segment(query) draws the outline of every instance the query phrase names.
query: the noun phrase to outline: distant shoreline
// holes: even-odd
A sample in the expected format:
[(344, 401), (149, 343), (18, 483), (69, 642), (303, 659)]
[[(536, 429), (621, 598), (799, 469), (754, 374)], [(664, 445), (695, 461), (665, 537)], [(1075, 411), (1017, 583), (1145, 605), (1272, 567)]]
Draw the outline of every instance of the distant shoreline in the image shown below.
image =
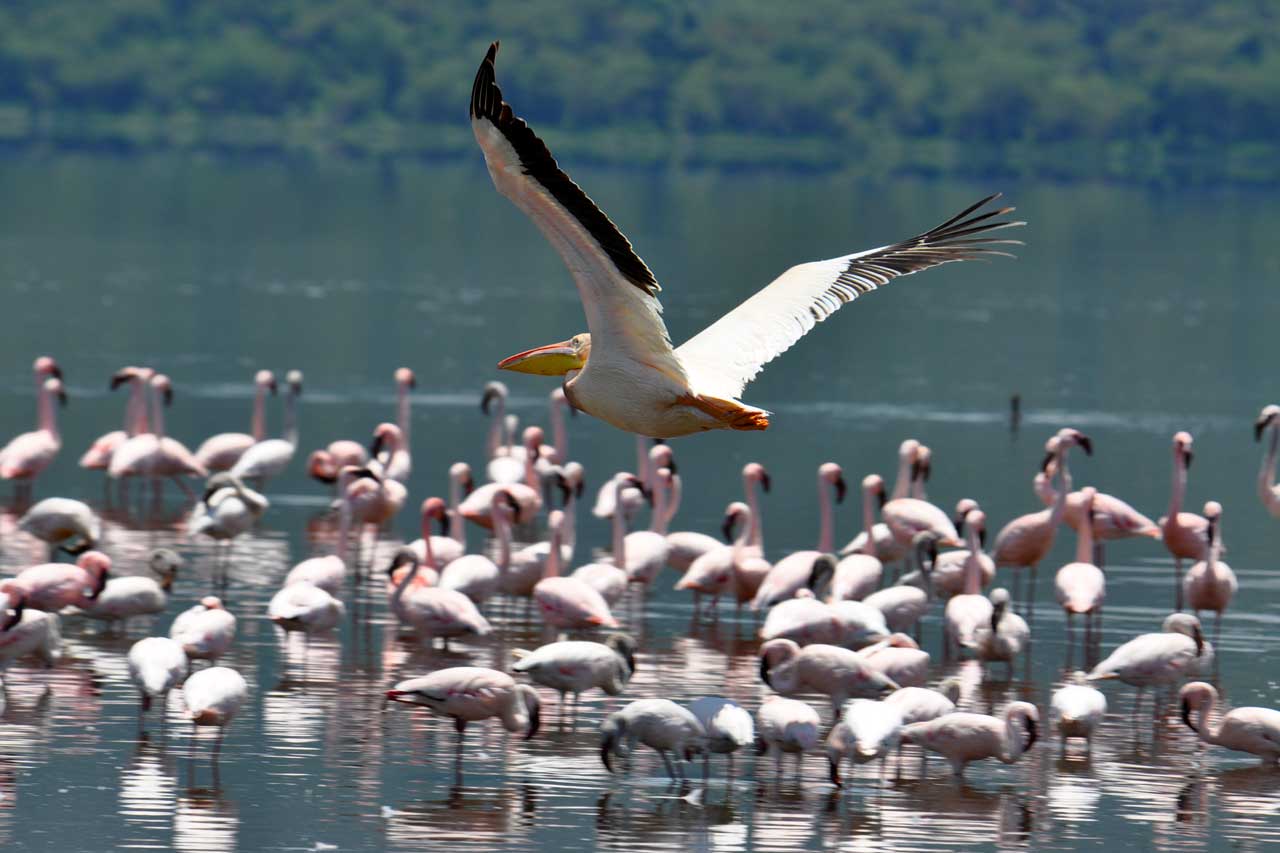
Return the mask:
[[(645, 171), (830, 174), (853, 178), (917, 177), (959, 179), (995, 178), (1177, 187), (1268, 186), (1280, 184), (1280, 147), (1257, 143), (1166, 145), (1150, 142), (1105, 141), (1101, 142), (1016, 140), (999, 144), (930, 138), (894, 138), (871, 132), (854, 149), (844, 141), (804, 136), (784, 137), (752, 133), (676, 134), (654, 127), (633, 127), (577, 132), (539, 124), (539, 131), (571, 172), (575, 165)], [(407, 123), (388, 116), (342, 125), (302, 118), (278, 118), (255, 115), (148, 114), (59, 111), (35, 114), (23, 105), (0, 104), (0, 152), (111, 154), (185, 153), (240, 158), (434, 162), (463, 160), (477, 154), (468, 124)]]

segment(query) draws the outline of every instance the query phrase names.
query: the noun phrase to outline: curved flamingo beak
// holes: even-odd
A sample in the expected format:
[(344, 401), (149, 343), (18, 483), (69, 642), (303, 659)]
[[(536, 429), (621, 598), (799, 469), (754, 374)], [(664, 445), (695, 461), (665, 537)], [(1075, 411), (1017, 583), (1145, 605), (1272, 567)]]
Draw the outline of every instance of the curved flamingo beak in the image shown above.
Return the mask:
[(499, 362), (497, 368), (536, 375), (553, 376), (562, 376), (571, 370), (581, 370), (586, 363), (570, 339), (558, 343), (536, 347), (508, 357)]

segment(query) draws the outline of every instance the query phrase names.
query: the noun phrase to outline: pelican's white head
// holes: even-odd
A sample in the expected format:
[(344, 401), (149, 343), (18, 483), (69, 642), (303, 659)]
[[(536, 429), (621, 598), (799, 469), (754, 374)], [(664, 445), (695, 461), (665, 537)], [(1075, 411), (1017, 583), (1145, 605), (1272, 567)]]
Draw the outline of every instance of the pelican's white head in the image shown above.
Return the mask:
[(500, 361), (498, 365), (499, 369), (509, 370), (538, 375), (555, 376), (564, 375), (572, 371), (581, 370), (589, 358), (591, 339), (589, 333), (580, 333), (566, 341), (534, 348), (514, 355)]

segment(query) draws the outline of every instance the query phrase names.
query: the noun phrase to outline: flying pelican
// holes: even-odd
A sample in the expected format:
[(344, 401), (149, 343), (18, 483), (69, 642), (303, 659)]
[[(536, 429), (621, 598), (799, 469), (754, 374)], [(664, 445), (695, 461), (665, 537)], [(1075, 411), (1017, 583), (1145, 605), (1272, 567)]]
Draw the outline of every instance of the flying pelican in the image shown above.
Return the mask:
[(1188, 473), (1193, 458), (1192, 437), (1189, 432), (1181, 431), (1173, 435), (1173, 478), (1168, 513), (1158, 521), (1164, 544), (1174, 558), (1175, 611), (1183, 610), (1183, 587), (1182, 564), (1184, 559), (1199, 561), (1208, 560), (1210, 543), (1210, 523), (1204, 516), (1181, 510), (1187, 487)]
[(564, 389), (570, 404), (622, 430), (655, 438), (670, 438), (712, 429), (761, 430), (769, 426), (769, 412), (739, 402), (744, 387), (769, 363), (842, 305), (896, 278), (944, 263), (1006, 254), (992, 245), (1018, 242), (979, 235), (1023, 223), (990, 221), (1013, 208), (974, 213), (998, 195), (985, 198), (935, 228), (907, 240), (865, 252), (796, 266), (676, 351), (661, 317), (657, 280), (622, 233), (556, 163), (547, 147), (505, 101), (496, 82), (495, 60), (499, 45), (494, 41), (476, 73), (470, 107), (471, 124), (496, 187), (532, 219), (571, 269), (585, 310), (589, 331), (563, 342), (531, 349), (503, 360), (498, 367), (528, 373), (565, 376)]

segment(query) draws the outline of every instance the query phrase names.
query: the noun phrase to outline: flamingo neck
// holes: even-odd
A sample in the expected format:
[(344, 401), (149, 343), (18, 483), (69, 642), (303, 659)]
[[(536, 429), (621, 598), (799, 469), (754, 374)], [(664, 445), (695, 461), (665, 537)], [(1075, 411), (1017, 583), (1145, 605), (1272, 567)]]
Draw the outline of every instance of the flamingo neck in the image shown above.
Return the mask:
[(498, 556), (497, 565), (504, 574), (511, 563), (512, 537), (511, 528), (504, 510), (500, 510), (493, 513), (494, 532), (498, 542)]
[(910, 475), (911, 461), (904, 455), (900, 455), (899, 460), (899, 464), (896, 475), (894, 487), (891, 495), (891, 499), (899, 499), (907, 497), (911, 486)]
[(145, 397), (146, 387), (140, 379), (135, 378), (130, 380), (129, 395), (127, 405), (124, 425), (126, 434), (130, 437), (149, 432), (149, 420), (147, 414), (147, 405)]
[(1187, 472), (1181, 452), (1176, 452), (1174, 460), (1170, 500), (1167, 514), (1168, 524), (1176, 524), (1176, 518), (1182, 507), (1187, 485)]
[[(461, 501), (462, 484), (458, 478), (451, 478), (450, 486), (449, 531), (450, 537), (465, 547), (465, 520), (458, 510), (458, 506)], [(423, 536), (426, 537), (426, 531)]]
[(862, 553), (870, 555), (875, 555), (874, 534), (875, 519), (872, 504), (874, 497), (874, 491), (864, 488), (862, 504), (863, 527), (865, 534), (865, 541), (863, 546)]
[(742, 526), (733, 543), (733, 549), (734, 563), (736, 564), (742, 552), (750, 544), (750, 534), (752, 526), (752, 520), (750, 517), (750, 510), (748, 510), (748, 523)]
[(679, 508), (682, 498), (682, 478), (678, 474), (673, 474), (671, 480), (671, 484), (666, 496), (667, 500), (666, 514), (664, 519), (662, 531), (665, 533), (669, 528)]
[[(405, 591), (418, 573), (420, 568), (420, 563), (416, 559), (412, 561), (409, 571), (405, 572), (396, 587), (392, 595), (391, 602), (392, 609), (398, 608)], [(430, 552), (428, 543), (428, 558), (430, 559)]]
[(622, 501), (622, 483), (618, 481), (615, 485), (615, 509), (612, 519), (612, 548), (614, 565), (622, 570), (626, 568), (625, 553), (626, 523), (625, 518), (625, 508)]
[(1023, 753), (1023, 743), (1020, 732), (1014, 724), (1016, 719), (1020, 719), (1022, 715), (1020, 711), (1013, 711), (1005, 715), (1004, 750), (1005, 754), (1001, 759), (1002, 763), (1011, 764), (1017, 761)]
[(539, 456), (538, 448), (526, 445), (525, 450), (525, 474), (524, 478), (525, 484), (536, 492), (541, 492), (540, 486), (536, 469), (536, 462)]
[(298, 434), (296, 410), (296, 392), (291, 388), (285, 400), (285, 408), (283, 437), (286, 442), (296, 447), (298, 443)]
[(505, 421), (505, 397), (497, 395), (486, 443), (486, 457), (492, 459), (499, 455), (499, 450), (503, 443), (502, 439)]
[(346, 566), (347, 558), (348, 543), (351, 519), (351, 510), (349, 492), (350, 480), (347, 476), (339, 480), (339, 491), (341, 499), (339, 511), (339, 525), (338, 548), (337, 552), (339, 557)]
[(265, 400), (267, 389), (264, 385), (259, 384), (256, 389), (251, 422), (251, 432), (255, 442), (259, 442), (265, 439), (266, 435), (265, 408)]
[(747, 503), (750, 509), (750, 517), (748, 525), (748, 544), (760, 549), (763, 554), (763, 538), (762, 511), (758, 497), (758, 490), (749, 479), (744, 478), (744, 488)]
[(405, 446), (409, 446), (410, 436), (411, 414), (411, 404), (408, 386), (400, 383), (398, 390), (397, 409), (397, 425), (401, 432)]
[(1093, 524), (1091, 503), (1084, 513), (1079, 527), (1075, 560), (1076, 562), (1093, 564)]
[(1269, 427), (1270, 437), (1267, 453), (1264, 457), (1258, 480), (1258, 493), (1264, 504), (1270, 506), (1275, 500), (1273, 489), (1275, 484), (1277, 460), (1277, 447), (1280, 442), (1280, 424), (1274, 424)]
[[(1062, 463), (1059, 467), (1062, 479), (1062, 488), (1054, 492), (1050, 521), (1051, 529), (1055, 531), (1065, 513), (1068, 498), (1072, 488), (1072, 480), (1069, 470), (1066, 465)], [(1047, 480), (1049, 489), (1053, 490), (1051, 477)]]
[(37, 401), (37, 418), (39, 430), (50, 432), (55, 438), (59, 438), (59, 432), (56, 411), (56, 404), (53, 393), (40, 386)]
[(562, 533), (559, 525), (553, 525), (549, 533), (549, 551), (544, 570), (544, 578), (558, 577), (560, 572)]
[(651, 473), (649, 469), (649, 462), (646, 444), (643, 436), (637, 435), (635, 439), (635, 447), (637, 463), (636, 468), (636, 475), (648, 490), (651, 486)]
[(964, 565), (964, 594), (972, 595), (981, 593), (981, 548), (979, 534), (975, 526), (970, 524), (966, 526), (966, 538), (969, 552)]
[(654, 502), (651, 515), (650, 531), (666, 536), (667, 531), (668, 512), (667, 507), (667, 496), (671, 486), (671, 481), (664, 483), (655, 475), (653, 487), (653, 494)]
[(152, 425), (153, 431), (159, 440), (163, 440), (165, 436), (165, 426), (162, 396), (160, 392), (154, 388), (150, 388), (150, 399), (152, 411)]
[(557, 398), (553, 397), (550, 406), (550, 416), (554, 448), (556, 457), (555, 461), (559, 464), (564, 464), (568, 459), (568, 440), (563, 405)]
[(816, 550), (822, 553), (831, 553), (833, 546), (833, 513), (830, 494), (825, 484), (820, 477), (818, 485), (820, 514), (820, 530)]

